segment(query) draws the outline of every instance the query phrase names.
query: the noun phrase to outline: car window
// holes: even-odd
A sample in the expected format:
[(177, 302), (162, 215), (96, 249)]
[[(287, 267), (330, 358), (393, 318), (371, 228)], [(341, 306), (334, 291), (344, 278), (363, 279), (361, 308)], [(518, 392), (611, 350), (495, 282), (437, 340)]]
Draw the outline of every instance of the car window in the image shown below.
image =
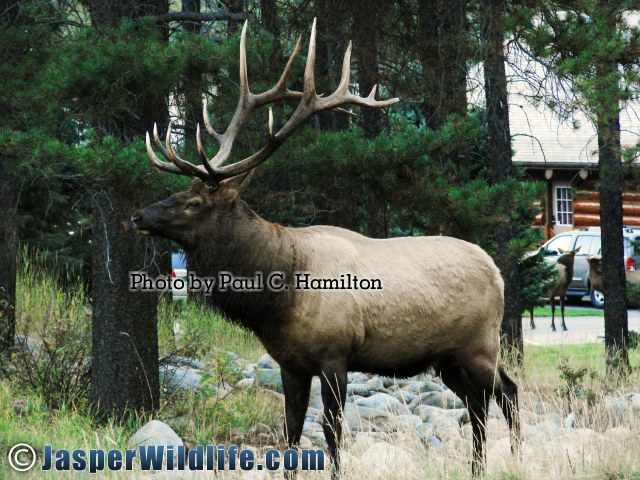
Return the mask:
[(186, 258), (184, 253), (183, 252), (180, 252), (176, 253), (172, 253), (172, 269), (185, 269), (186, 267)]
[(591, 243), (590, 248), (588, 253), (590, 257), (591, 256), (601, 255), (601, 238), (599, 237), (594, 237)]
[(571, 242), (572, 238), (571, 235), (559, 235), (550, 241), (545, 248), (545, 250), (558, 252), (558, 249), (566, 250), (570, 250), (571, 246)]
[(580, 246), (580, 251), (577, 255), (589, 255), (591, 251), (591, 245), (597, 237), (585, 235), (579, 235), (576, 240), (574, 249), (578, 249)]

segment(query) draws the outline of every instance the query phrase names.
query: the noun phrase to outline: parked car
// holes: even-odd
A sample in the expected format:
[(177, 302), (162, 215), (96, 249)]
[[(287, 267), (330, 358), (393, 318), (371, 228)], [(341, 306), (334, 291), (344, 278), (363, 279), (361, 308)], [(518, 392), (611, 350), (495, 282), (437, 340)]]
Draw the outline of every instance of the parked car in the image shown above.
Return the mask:
[(173, 300), (179, 300), (186, 299), (187, 295), (187, 272), (186, 257), (183, 251), (178, 251), (180, 252), (172, 253), (172, 278), (178, 278), (183, 279), (185, 283), (185, 287), (181, 289), (172, 288), (172, 294)]
[[(600, 227), (587, 227), (581, 229), (558, 234), (546, 242), (540, 249), (545, 256), (545, 260), (551, 263), (555, 262), (555, 258), (559, 255), (558, 249), (571, 250), (581, 247), (579, 253), (575, 255), (573, 280), (567, 291), (567, 297), (578, 300), (589, 294), (592, 305), (598, 308), (604, 308), (604, 295), (600, 292), (593, 289), (590, 284), (588, 273), (587, 256), (601, 255), (601, 234)], [(640, 227), (624, 227), (623, 231), (624, 241), (624, 260), (626, 270), (640, 269)]]

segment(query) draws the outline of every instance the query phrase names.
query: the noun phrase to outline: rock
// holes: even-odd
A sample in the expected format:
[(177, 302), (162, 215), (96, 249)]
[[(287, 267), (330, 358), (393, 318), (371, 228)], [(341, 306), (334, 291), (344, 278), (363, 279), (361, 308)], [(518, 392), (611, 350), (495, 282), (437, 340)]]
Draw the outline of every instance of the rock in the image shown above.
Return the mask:
[(245, 432), (243, 428), (242, 427), (238, 427), (230, 430), (230, 441), (231, 443), (236, 445), (240, 445), (244, 442), (245, 438)]
[(257, 367), (259, 369), (278, 369), (280, 368), (278, 364), (269, 354), (265, 354), (259, 359)]
[(539, 415), (545, 415), (554, 412), (554, 410), (550, 405), (545, 402), (541, 401), (534, 403), (534, 412)]
[(626, 400), (615, 398), (605, 398), (605, 405), (603, 415), (603, 420), (610, 425), (617, 425), (623, 423), (627, 418), (627, 404)]
[(438, 449), (442, 448), (442, 443), (436, 436), (432, 435), (426, 440), (425, 444), (428, 446)]
[(626, 443), (634, 437), (634, 435), (629, 428), (622, 426), (617, 426), (619, 427), (614, 427), (607, 430), (604, 435), (608, 439), (616, 441), (622, 444)]
[(299, 448), (304, 449), (310, 449), (314, 446), (312, 442), (307, 436), (303, 435), (302, 435), (299, 441)]
[(448, 400), (444, 392), (439, 391), (435, 392), (429, 392), (423, 393), (417, 396), (409, 405), (409, 409), (416, 415), (416, 407), (424, 405), (442, 408), (446, 408), (448, 404)]
[(488, 418), (493, 419), (500, 419), (502, 414), (500, 407), (498, 406), (496, 402), (492, 399), (489, 404), (488, 413)]
[(432, 425), (428, 423), (422, 423), (417, 425), (415, 429), (416, 432), (419, 437), (425, 444), (428, 443), (429, 438), (434, 435), (434, 430)]
[(177, 447), (185, 445), (182, 440), (170, 426), (163, 422), (156, 420), (152, 420), (139, 429), (129, 440), (127, 444), (129, 448), (136, 448), (142, 445), (147, 446), (162, 446), (166, 447), (170, 446), (174, 447), (174, 456), (177, 456)]
[(280, 369), (264, 368), (258, 368), (256, 372), (256, 380), (258, 385), (268, 388), (273, 389), (279, 392), (283, 391), (281, 375)]
[(323, 410), (323, 407), (321, 391), (321, 382), (318, 377), (314, 377), (312, 380), (310, 394), (309, 405), (314, 408), (321, 410)]
[(243, 378), (243, 379), (238, 382), (237, 381), (236, 388), (237, 388), (241, 390), (245, 390), (250, 388), (254, 386), (255, 382), (255, 378)]
[(345, 406), (344, 413), (345, 420), (351, 431), (367, 431), (390, 432), (395, 431), (397, 424), (392, 416), (388, 413), (384, 411), (356, 405), (348, 402)]
[(410, 414), (404, 414), (402, 415), (398, 415), (396, 418), (399, 427), (403, 427), (406, 429), (412, 428), (413, 429), (417, 429), (421, 424), (422, 426), (422, 421), (420, 417), (416, 415)]
[(309, 440), (312, 444), (326, 448), (326, 440), (324, 434), (323, 428), (320, 424), (313, 422), (305, 422), (303, 426), (303, 433)]
[(407, 466), (413, 462), (413, 457), (411, 453), (397, 446), (384, 442), (378, 442), (373, 445), (362, 455), (361, 459), (365, 465), (369, 466), (374, 472), (383, 471), (396, 472), (403, 471)]
[(445, 441), (452, 437), (460, 437), (460, 432), (459, 423), (453, 418), (447, 414), (447, 411), (439, 408), (425, 405), (422, 405), (417, 407), (414, 413), (420, 416), (421, 419), (426, 423), (430, 424), (434, 431), (434, 433), (440, 440)]
[(575, 415), (573, 412), (568, 414), (564, 421), (564, 425), (565, 427), (568, 431), (572, 431), (575, 427)]
[(10, 402), (10, 406), (13, 410), (16, 415), (21, 417), (25, 415), (27, 413), (29, 405), (27, 400), (25, 399), (17, 399)]
[(168, 364), (176, 366), (183, 366), (190, 367), (196, 369), (202, 370), (204, 368), (204, 364), (198, 360), (187, 357), (169, 357), (164, 364)]
[(347, 395), (352, 396), (360, 396), (364, 397), (368, 396), (371, 390), (371, 386), (365, 383), (363, 384), (358, 383), (354, 384), (347, 384)]
[(352, 372), (348, 374), (348, 383), (351, 384), (362, 384), (366, 383), (369, 379), (368, 375), (365, 374), (360, 372)]
[(358, 399), (354, 403), (359, 406), (362, 406), (377, 410), (381, 410), (389, 412), (396, 415), (403, 415), (410, 414), (409, 409), (397, 399), (390, 395), (385, 393), (376, 393), (370, 397)]
[(370, 447), (376, 443), (376, 440), (373, 435), (369, 432), (358, 432), (355, 436), (351, 444), (349, 449), (352, 454), (358, 456), (356, 457), (361, 457)]
[(172, 391), (179, 390), (196, 390), (200, 388), (204, 372), (190, 367), (178, 367), (171, 365), (162, 365), (159, 370), (160, 383)]
[(395, 377), (391, 377), (383, 376), (379, 378), (381, 378), (383, 385), (384, 388), (388, 388), (393, 385), (397, 385), (398, 381)]
[(401, 402), (402, 403), (408, 406), (417, 396), (416, 394), (408, 393), (403, 389), (399, 389), (391, 394), (391, 396), (395, 398)]
[(460, 425), (466, 424), (470, 422), (470, 418), (468, 410), (465, 408), (454, 409), (446, 410), (445, 412), (447, 416), (453, 419)]
[(629, 408), (634, 412), (640, 412), (640, 393), (630, 393), (625, 396), (625, 399), (627, 403)]
[(547, 420), (534, 426), (526, 426), (524, 430), (524, 437), (525, 441), (532, 441), (538, 438), (542, 438), (547, 440), (555, 438), (559, 436), (561, 432), (559, 425), (555, 421)]
[(258, 434), (263, 433), (271, 433), (271, 430), (269, 426), (263, 423), (256, 423), (252, 430), (256, 433)]
[(370, 386), (370, 390), (375, 390), (379, 391), (384, 390), (384, 384), (382, 378), (376, 376), (370, 379), (365, 383)]

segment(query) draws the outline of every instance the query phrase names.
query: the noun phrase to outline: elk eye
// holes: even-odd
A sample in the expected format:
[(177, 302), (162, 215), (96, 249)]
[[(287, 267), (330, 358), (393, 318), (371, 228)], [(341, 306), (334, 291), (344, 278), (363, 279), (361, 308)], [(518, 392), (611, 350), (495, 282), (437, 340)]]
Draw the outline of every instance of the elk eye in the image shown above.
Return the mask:
[(199, 208), (201, 206), (200, 202), (194, 201), (189, 203), (188, 203), (187, 207), (190, 208)]

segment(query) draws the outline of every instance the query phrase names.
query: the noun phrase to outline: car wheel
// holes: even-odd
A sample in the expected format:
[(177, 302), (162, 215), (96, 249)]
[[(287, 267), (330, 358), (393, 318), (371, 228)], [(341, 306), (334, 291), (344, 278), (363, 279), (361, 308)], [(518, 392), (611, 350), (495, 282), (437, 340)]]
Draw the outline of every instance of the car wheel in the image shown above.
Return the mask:
[(572, 303), (577, 304), (581, 303), (583, 296), (577, 295), (567, 295), (567, 300)]
[(592, 288), (590, 290), (590, 296), (591, 302), (593, 306), (600, 309), (604, 307), (604, 301), (605, 301), (603, 293)]

